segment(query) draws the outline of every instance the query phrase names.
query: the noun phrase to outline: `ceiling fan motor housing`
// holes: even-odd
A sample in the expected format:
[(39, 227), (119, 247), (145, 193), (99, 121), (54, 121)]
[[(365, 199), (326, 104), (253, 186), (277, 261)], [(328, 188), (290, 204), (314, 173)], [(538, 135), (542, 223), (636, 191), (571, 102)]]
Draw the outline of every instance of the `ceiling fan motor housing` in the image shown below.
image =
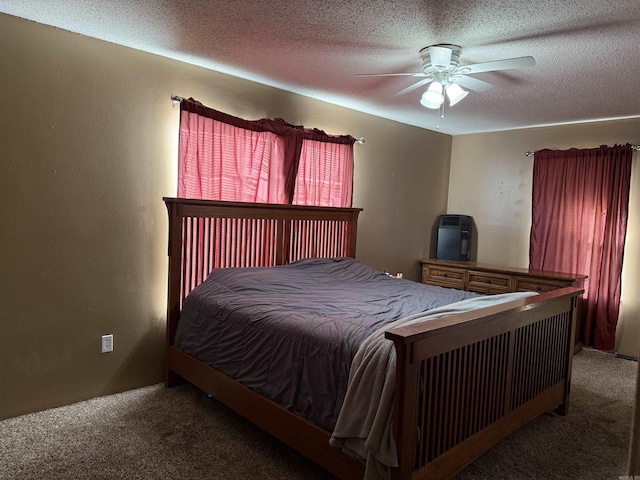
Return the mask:
[(451, 44), (438, 44), (425, 47), (419, 51), (423, 62), (423, 71), (428, 74), (432, 74), (435, 72), (441, 72), (446, 70), (453, 71), (459, 66), (459, 59), (462, 49), (460, 46)]

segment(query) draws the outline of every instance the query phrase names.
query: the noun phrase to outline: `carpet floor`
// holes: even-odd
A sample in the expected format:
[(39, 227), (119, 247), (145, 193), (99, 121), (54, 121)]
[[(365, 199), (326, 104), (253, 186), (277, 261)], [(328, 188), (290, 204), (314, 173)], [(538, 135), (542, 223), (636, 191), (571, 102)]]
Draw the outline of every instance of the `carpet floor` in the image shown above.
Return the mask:
[[(167, 389), (160, 384), (5, 420), (0, 422), (0, 479), (13, 480), (120, 479), (284, 479), (334, 479), (331, 475), (190, 385)], [(614, 480), (626, 475), (637, 362), (586, 349), (574, 357), (570, 411), (568, 416), (543, 415), (503, 440), (458, 474), (455, 480), (496, 479), (546, 479)]]

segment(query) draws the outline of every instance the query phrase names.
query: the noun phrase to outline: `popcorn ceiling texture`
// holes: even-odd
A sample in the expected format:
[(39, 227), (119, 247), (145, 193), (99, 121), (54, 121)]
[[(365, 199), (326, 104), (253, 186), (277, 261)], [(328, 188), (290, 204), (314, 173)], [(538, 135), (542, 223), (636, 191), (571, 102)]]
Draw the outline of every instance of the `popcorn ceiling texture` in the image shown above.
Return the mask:
[[(402, 96), (393, 95), (416, 81), (411, 77), (355, 77), (356, 73), (420, 72), (420, 48), (441, 42), (462, 45), (461, 65), (532, 55), (538, 62), (534, 67), (479, 74), (475, 76), (496, 86), (485, 93), (472, 93), (452, 109), (447, 109), (439, 131), (451, 134), (473, 133), (533, 126), (640, 116), (640, 95), (636, 95), (635, 80), (640, 75), (640, 2), (634, 0), (607, 2), (600, 0), (511, 0), (484, 2), (473, 0), (359, 0), (345, 1), (277, 0), (259, 3), (254, 0), (182, 1), (128, 0), (57, 0), (53, 2), (26, 0), (0, 0), (0, 12), (10, 14), (122, 45), (177, 59), (423, 128), (435, 129), (437, 113), (418, 104), (422, 88)], [(190, 92), (174, 92), (188, 97)]]

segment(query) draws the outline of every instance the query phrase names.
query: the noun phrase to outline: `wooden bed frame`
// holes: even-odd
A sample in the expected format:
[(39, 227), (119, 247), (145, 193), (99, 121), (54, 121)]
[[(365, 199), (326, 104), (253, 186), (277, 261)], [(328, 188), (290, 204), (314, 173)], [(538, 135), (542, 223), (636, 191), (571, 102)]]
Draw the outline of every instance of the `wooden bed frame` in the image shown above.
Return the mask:
[[(398, 448), (399, 467), (392, 469), (392, 479), (449, 479), (507, 435), (539, 415), (552, 410), (563, 415), (568, 412), (576, 311), (580, 288), (565, 288), (537, 296), (388, 331), (385, 336), (396, 343), (397, 364), (393, 426)], [(240, 203), (164, 198), (169, 214), (169, 280), (165, 383), (169, 388), (187, 380), (341, 479), (361, 479), (365, 471), (362, 464), (329, 444), (330, 433), (292, 413), (178, 349), (173, 344), (183, 298), (215, 268), (282, 265), (298, 259), (310, 257), (355, 256), (358, 209), (347, 209)]]

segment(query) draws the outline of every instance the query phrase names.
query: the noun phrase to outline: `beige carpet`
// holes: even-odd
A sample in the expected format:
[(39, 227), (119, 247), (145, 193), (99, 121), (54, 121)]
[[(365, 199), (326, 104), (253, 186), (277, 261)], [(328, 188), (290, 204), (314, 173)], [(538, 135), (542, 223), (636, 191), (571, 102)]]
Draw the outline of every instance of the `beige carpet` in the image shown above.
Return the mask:
[[(330, 475), (239, 417), (222, 405), (189, 385), (167, 390), (160, 384), (12, 419), (0, 422), (0, 479), (14, 480), (103, 479), (332, 479)], [(571, 411), (567, 417), (544, 415), (502, 441), (457, 476), (456, 480), (487, 479), (614, 479), (626, 474), (630, 427), (637, 363), (586, 349), (574, 358)]]

